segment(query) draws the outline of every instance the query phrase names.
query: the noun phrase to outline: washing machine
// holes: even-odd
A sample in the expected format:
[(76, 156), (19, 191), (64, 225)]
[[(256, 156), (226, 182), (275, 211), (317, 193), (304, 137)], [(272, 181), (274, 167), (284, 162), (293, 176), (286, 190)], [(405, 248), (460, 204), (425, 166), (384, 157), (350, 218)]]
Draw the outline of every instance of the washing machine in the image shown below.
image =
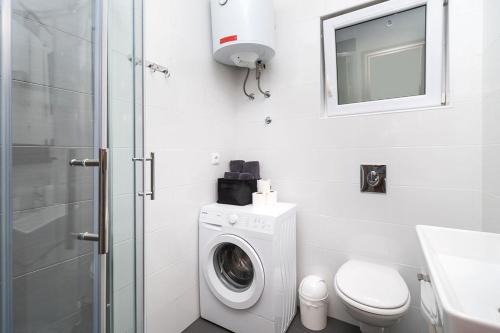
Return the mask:
[(262, 207), (213, 204), (205, 206), (201, 209), (199, 219), (199, 253), (200, 303), (201, 317), (236, 333), (284, 333), (296, 314), (296, 205), (288, 203), (279, 203), (275, 205)]

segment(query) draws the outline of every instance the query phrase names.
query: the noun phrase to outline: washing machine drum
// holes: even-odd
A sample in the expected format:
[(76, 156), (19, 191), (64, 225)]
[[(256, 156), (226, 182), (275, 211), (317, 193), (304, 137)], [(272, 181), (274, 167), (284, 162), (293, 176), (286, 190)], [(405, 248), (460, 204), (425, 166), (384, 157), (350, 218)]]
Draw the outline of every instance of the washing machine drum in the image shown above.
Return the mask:
[(215, 270), (218, 275), (220, 280), (225, 283), (228, 288), (237, 292), (246, 290), (251, 286), (254, 276), (254, 268), (250, 258), (243, 249), (232, 243), (223, 243), (217, 247), (214, 253), (214, 262)]
[(264, 273), (261, 261), (257, 254), (250, 244), (241, 238), (234, 235), (220, 235), (213, 240), (208, 246), (206, 252), (208, 255), (203, 266), (205, 279), (212, 293), (224, 304), (234, 309), (246, 309), (252, 306), (259, 300), (264, 288)]

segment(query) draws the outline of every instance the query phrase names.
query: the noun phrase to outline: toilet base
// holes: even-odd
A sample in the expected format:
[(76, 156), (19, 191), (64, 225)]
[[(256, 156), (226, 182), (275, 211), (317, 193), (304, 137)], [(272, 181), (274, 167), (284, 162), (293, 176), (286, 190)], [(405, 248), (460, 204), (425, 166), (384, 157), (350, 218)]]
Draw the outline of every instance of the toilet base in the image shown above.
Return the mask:
[(354, 307), (348, 303), (344, 302), (344, 307), (349, 314), (360, 323), (360, 329), (362, 333), (382, 333), (386, 332), (385, 328), (392, 326), (398, 322), (404, 313), (398, 315), (388, 316), (387, 315), (383, 316), (363, 311)]
[(360, 325), (360, 329), (362, 333), (382, 333), (386, 330), (385, 329), (384, 327), (379, 327), (368, 325), (365, 323), (361, 322)]

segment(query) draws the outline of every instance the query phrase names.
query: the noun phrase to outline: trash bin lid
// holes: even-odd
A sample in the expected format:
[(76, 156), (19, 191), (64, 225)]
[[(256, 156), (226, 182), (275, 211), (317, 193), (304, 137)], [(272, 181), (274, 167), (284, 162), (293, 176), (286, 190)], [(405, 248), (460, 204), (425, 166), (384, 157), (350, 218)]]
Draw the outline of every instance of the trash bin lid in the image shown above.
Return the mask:
[(327, 285), (324, 279), (318, 276), (313, 275), (309, 275), (303, 279), (299, 287), (299, 295), (309, 300), (318, 301), (326, 299), (328, 295)]

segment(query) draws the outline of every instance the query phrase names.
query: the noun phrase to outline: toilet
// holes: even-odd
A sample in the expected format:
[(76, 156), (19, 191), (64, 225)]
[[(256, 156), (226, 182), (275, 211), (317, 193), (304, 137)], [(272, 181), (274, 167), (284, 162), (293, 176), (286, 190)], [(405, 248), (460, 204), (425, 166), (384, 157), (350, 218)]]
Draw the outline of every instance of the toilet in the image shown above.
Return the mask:
[(399, 273), (393, 268), (377, 264), (356, 260), (350, 260), (341, 266), (336, 275), (334, 284), (335, 290), (347, 311), (352, 317), (360, 322), (360, 328), (362, 333), (383, 333), (384, 329), (393, 325), (399, 321), (409, 309), (410, 303), (410, 295), (409, 290), (405, 282)]

